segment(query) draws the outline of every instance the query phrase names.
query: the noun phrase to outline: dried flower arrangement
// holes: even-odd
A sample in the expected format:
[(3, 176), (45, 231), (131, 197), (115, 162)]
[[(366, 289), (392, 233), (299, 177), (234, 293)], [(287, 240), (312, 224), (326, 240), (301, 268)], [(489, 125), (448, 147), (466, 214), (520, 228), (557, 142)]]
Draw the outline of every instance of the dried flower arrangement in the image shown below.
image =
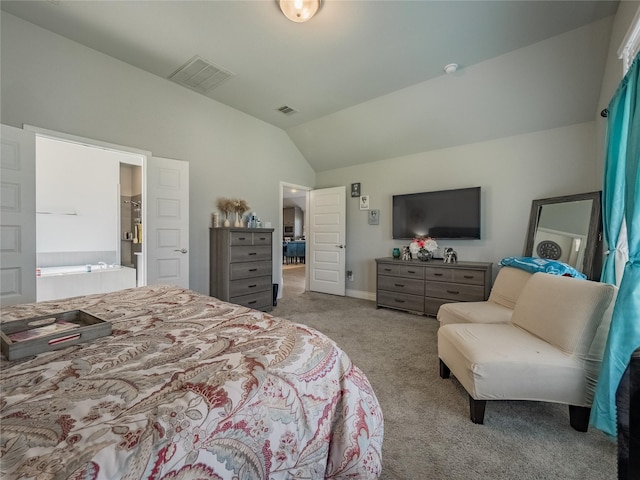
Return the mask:
[(246, 201), (241, 199), (236, 199), (232, 201), (234, 206), (233, 208), (236, 213), (241, 215), (245, 213), (244, 212), (248, 211), (250, 207)]
[(228, 218), (229, 213), (230, 213), (235, 210), (234, 205), (234, 201), (235, 200), (224, 197), (222, 197), (217, 200), (217, 204), (216, 205), (219, 210)]
[(236, 219), (234, 225), (237, 227), (242, 226), (242, 215), (251, 208), (246, 201), (241, 199), (232, 199), (223, 197), (218, 199), (216, 205), (219, 210), (223, 212), (225, 216), (225, 220), (224, 225), (225, 227), (229, 226), (229, 214), (233, 212), (236, 214)]

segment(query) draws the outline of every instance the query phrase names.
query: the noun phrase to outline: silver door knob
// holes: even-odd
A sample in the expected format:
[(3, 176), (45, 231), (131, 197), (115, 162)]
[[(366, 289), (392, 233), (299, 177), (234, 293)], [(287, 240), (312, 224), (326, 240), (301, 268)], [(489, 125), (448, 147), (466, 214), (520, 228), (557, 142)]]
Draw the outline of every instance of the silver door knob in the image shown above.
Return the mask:
[(346, 248), (346, 245), (339, 244), (341, 245), (337, 245), (335, 246), (339, 248), (343, 249), (341, 248)]
[(176, 249), (173, 251), (179, 252), (183, 254), (185, 254), (189, 251), (185, 248), (181, 248), (183, 249)]

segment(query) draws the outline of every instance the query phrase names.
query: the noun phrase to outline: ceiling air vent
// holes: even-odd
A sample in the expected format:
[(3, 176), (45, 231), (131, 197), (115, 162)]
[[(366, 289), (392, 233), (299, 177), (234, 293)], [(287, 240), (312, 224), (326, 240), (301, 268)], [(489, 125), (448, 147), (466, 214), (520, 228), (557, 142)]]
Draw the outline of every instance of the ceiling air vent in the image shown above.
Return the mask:
[(235, 76), (235, 74), (211, 63), (197, 56), (195, 56), (185, 64), (168, 77), (169, 80), (207, 96), (215, 88), (231, 77)]
[(297, 111), (291, 107), (286, 105), (284, 105), (277, 109), (277, 110), (286, 115), (297, 113)]

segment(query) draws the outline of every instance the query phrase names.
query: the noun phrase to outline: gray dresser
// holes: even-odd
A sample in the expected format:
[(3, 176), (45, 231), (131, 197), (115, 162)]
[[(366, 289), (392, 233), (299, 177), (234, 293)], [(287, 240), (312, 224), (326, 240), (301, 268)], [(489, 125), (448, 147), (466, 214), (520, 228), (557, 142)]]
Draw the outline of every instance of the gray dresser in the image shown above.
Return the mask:
[(377, 273), (376, 303), (378, 307), (387, 307), (435, 317), (440, 306), (445, 303), (476, 301), (485, 301), (489, 296), (492, 279), (492, 263), (474, 262), (460, 262), (453, 264), (446, 264), (441, 260), (432, 260), (425, 262), (417, 260), (405, 261), (390, 257), (376, 259)]
[(210, 295), (222, 300), (265, 311), (271, 311), (273, 303), (272, 270), (272, 229), (256, 228), (210, 228)]

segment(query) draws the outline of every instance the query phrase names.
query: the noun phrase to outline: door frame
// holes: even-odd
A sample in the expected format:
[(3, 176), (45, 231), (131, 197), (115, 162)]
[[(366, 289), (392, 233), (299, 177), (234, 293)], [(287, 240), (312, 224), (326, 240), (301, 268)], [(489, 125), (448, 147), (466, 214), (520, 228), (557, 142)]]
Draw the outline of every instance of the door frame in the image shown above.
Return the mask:
[[(94, 148), (100, 148), (112, 151), (140, 156), (140, 163), (132, 158), (131, 164), (142, 167), (142, 197), (143, 205), (147, 205), (147, 191), (146, 178), (149, 158), (152, 157), (151, 151), (134, 148), (111, 143), (52, 130), (46, 129), (32, 125), (24, 124), (22, 129), (33, 132), (37, 136), (47, 137), (56, 140), (65, 141), (82, 145)], [(147, 229), (143, 228), (142, 235), (143, 239), (142, 248), (143, 265), (146, 266), (138, 273), (142, 275), (142, 284), (146, 286), (147, 244)], [(144, 226), (147, 222), (146, 211), (144, 207), (142, 211), (142, 222)], [(118, 259), (120, 256), (120, 243), (118, 238), (116, 242), (117, 254)]]
[[(298, 190), (305, 191), (305, 218), (308, 213), (310, 204), (309, 193), (314, 188), (283, 181), (279, 181), (279, 199), (278, 224), (274, 229), (276, 241), (273, 242), (277, 245), (276, 251), (273, 258), (278, 261), (278, 266), (276, 271), (280, 273), (277, 278), (277, 282), (279, 286), (277, 298), (281, 299), (283, 295), (283, 267), (282, 240), (284, 236), (283, 227), (283, 200), (285, 188), (294, 188)], [(305, 247), (305, 291), (309, 291), (309, 271), (306, 258), (309, 256), (309, 249)], [(305, 236), (306, 243), (306, 235)]]

